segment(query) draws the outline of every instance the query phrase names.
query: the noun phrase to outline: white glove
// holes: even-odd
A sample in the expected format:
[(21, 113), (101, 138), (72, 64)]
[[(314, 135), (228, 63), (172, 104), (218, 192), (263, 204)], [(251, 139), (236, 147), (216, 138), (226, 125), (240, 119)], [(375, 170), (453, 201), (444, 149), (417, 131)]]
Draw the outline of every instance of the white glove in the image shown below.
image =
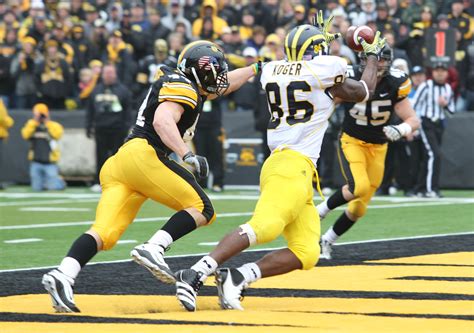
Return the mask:
[(386, 137), (391, 141), (396, 141), (409, 134), (413, 131), (410, 125), (406, 123), (401, 123), (403, 124), (395, 125), (391, 125), (383, 127), (383, 131)]
[(191, 152), (187, 152), (182, 158), (185, 163), (194, 167), (199, 178), (205, 178), (208, 176), (209, 172), (209, 166), (206, 158), (202, 156), (196, 155)]

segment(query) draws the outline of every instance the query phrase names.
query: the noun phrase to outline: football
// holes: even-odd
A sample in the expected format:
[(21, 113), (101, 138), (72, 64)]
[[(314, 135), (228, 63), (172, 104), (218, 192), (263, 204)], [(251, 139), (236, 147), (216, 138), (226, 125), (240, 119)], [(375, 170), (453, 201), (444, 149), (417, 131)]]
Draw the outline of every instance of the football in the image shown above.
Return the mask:
[(358, 37), (362, 38), (369, 43), (373, 42), (375, 35), (374, 31), (368, 26), (363, 25), (361, 26), (353, 26), (349, 27), (346, 33), (345, 39), (347, 44), (352, 50), (359, 51), (363, 51), (363, 49), (359, 42)]

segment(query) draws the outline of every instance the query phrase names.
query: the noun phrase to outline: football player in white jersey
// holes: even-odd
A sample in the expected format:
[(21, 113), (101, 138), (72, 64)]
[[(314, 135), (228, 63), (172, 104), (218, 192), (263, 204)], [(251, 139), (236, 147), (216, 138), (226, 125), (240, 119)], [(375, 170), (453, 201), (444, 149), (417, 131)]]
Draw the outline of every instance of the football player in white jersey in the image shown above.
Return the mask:
[[(269, 62), (263, 68), (261, 83), (267, 94), (271, 118), (268, 128), (268, 144), (272, 153), (262, 167), (260, 179), (261, 194), (251, 219), (223, 238), (214, 250), (190, 268), (176, 272), (176, 284), (178, 301), (189, 311), (196, 310), (196, 295), (206, 277), (215, 273), (221, 309), (242, 309), (240, 302), (242, 290), (259, 278), (283, 274), (298, 269), (311, 269), (318, 262), (320, 229), (319, 217), (313, 202), (313, 180), (317, 178), (316, 165), (324, 133), (328, 125), (328, 119), (335, 108), (333, 99), (337, 97), (350, 101), (367, 101), (375, 89), (377, 77), (377, 59), (385, 43), (378, 32), (372, 44), (361, 41), (368, 56), (368, 62), (360, 81), (345, 78), (347, 62), (341, 58), (329, 55), (329, 43), (335, 36), (329, 33), (330, 19), (324, 23), (321, 15), (320, 26), (306, 25), (297, 26), (286, 35), (285, 46), (286, 60)], [(248, 263), (239, 268), (216, 268), (222, 263), (252, 245), (270, 242), (282, 234), (287, 239), (288, 247), (268, 254), (255, 263)]]

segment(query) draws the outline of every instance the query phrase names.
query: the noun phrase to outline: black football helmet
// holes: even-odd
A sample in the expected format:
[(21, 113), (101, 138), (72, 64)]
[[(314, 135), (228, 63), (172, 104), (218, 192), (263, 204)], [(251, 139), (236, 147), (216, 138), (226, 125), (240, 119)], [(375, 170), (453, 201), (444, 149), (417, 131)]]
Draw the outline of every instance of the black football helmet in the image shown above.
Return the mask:
[(207, 93), (221, 95), (225, 93), (229, 86), (227, 75), (228, 67), (224, 54), (216, 44), (208, 41), (196, 41), (187, 45), (180, 54), (178, 58), (177, 68), (189, 79), (193, 81)]
[[(390, 71), (391, 65), (392, 67), (393, 57), (393, 52), (392, 48), (388, 45), (386, 44), (380, 54), (378, 68), (377, 76), (380, 77), (386, 76)], [(359, 68), (361, 72), (363, 71), (366, 65), (367, 56), (366, 56), (365, 52), (361, 52), (359, 55), (361, 62), (360, 61), (360, 66)]]
[(305, 24), (306, 25), (295, 26), (287, 35), (285, 39), (285, 53), (288, 61), (310, 60), (319, 55), (329, 55), (329, 46), (321, 30), (313, 25)]

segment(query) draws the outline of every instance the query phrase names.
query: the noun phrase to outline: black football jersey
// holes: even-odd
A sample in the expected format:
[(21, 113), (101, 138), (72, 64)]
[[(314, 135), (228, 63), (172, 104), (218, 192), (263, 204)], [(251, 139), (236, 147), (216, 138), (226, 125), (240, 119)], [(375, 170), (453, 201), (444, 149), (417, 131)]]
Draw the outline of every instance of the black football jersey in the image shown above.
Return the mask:
[[(383, 132), (383, 127), (388, 125), (394, 111), (394, 105), (408, 96), (411, 89), (411, 81), (405, 73), (396, 69), (391, 69), (389, 73), (381, 79), (381, 81), (377, 84), (375, 92), (371, 99), (365, 102), (357, 103), (344, 103), (345, 115), (342, 127), (342, 131), (353, 137), (369, 143), (381, 144), (388, 141)], [(348, 65), (347, 76), (359, 80), (362, 74), (358, 69)]]
[(179, 104), (184, 108), (184, 112), (177, 124), (180, 133), (185, 141), (189, 140), (193, 137), (196, 124), (203, 105), (204, 99), (198, 92), (198, 88), (196, 84), (188, 79), (176, 69), (166, 66), (161, 66), (156, 73), (156, 79), (151, 85), (139, 109), (137, 119), (132, 131), (127, 140), (135, 138), (145, 138), (157, 151), (166, 155), (170, 154), (172, 151), (164, 144), (153, 126), (154, 115), (159, 104), (165, 101), (171, 101)]

